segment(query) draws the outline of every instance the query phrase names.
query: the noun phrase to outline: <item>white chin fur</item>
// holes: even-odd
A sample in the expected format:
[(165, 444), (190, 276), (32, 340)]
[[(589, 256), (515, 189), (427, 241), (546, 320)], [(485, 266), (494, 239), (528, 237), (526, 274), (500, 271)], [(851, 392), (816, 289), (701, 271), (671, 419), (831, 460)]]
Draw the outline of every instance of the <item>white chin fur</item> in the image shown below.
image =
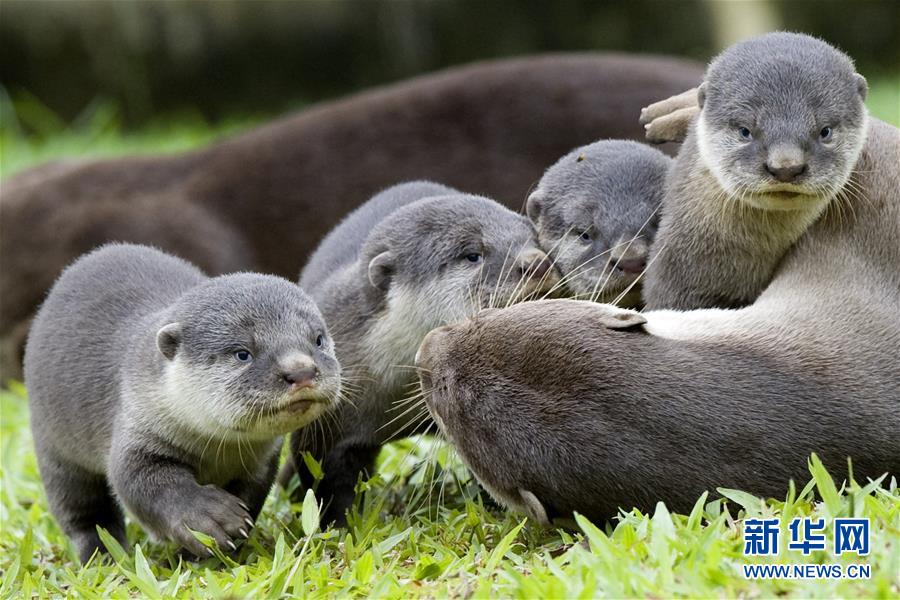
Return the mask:
[(818, 213), (833, 199), (834, 193), (827, 196), (818, 196), (798, 194), (793, 197), (786, 197), (777, 195), (761, 194), (753, 194), (749, 193), (741, 196), (740, 201), (748, 205), (761, 210), (772, 211), (793, 211), (802, 210), (807, 211), (811, 210)]
[(466, 316), (467, 297), (459, 295), (457, 289), (468, 289), (463, 282), (434, 281), (428, 286), (412, 286), (396, 285), (389, 290), (384, 313), (375, 320), (364, 341), (370, 361), (369, 368), (377, 379), (388, 382), (391, 387), (402, 383), (415, 373), (411, 369), (396, 368), (400, 365), (413, 366), (415, 358), (415, 352), (428, 332), (439, 326), (460, 320)]
[(199, 365), (188, 365), (179, 354), (165, 365), (164, 386), (160, 400), (166, 414), (180, 424), (207, 436), (228, 437), (232, 422), (231, 415), (227, 414), (227, 402), (221, 396), (221, 389), (214, 389), (210, 382), (221, 376), (213, 370)]
[(781, 211), (804, 210), (818, 215), (835, 198), (839, 189), (846, 185), (867, 138), (869, 123), (868, 113), (864, 108), (863, 121), (860, 133), (850, 141), (849, 155), (856, 158), (846, 161), (846, 169), (833, 178), (841, 182), (825, 195), (798, 195), (792, 198), (762, 193), (738, 193), (738, 184), (730, 180), (725, 171), (720, 165), (712, 138), (711, 130), (706, 122), (705, 112), (701, 111), (696, 126), (698, 153), (703, 164), (713, 175), (720, 186), (728, 195), (754, 208), (770, 211)]

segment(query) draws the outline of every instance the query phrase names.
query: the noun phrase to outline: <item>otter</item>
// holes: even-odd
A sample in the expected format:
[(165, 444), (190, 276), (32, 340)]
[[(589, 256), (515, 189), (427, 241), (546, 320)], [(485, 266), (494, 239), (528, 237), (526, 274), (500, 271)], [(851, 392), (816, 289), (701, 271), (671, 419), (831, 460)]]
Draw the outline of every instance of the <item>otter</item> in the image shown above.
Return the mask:
[(393, 186), (377, 195), (345, 219), (320, 245), (301, 274), (300, 284), (318, 304), (333, 331), (338, 359), (344, 367), (349, 400), (320, 422), (290, 436), (294, 464), (285, 468), (280, 479), (285, 483), (295, 469), (302, 474), (304, 486), (312, 484), (301, 455), (306, 451), (323, 464), (324, 478), (318, 483), (317, 494), (324, 502), (323, 523), (345, 524), (345, 510), (351, 506), (360, 473), (371, 472), (378, 451), (385, 442), (425, 431), (431, 423), (424, 411), (410, 411), (403, 401), (415, 383), (414, 355), (420, 341), (434, 327), (459, 320), (486, 306), (503, 306), (549, 290), (560, 280), (545, 253), (540, 250), (529, 220), (486, 198), (466, 194), (436, 183), (420, 181)]
[(188, 262), (145, 246), (112, 243), (81, 257), (63, 272), (37, 314), (26, 345), (25, 372), (38, 465), (51, 510), (85, 563), (102, 545), (95, 527), (102, 526), (121, 543), (125, 543), (123, 508), (156, 537), (174, 542), (197, 556), (212, 554), (188, 529), (210, 535), (224, 551), (235, 550), (235, 540), (246, 538), (274, 480), (282, 435), (311, 422), (336, 401), (340, 393), (340, 368), (325, 323), (314, 303), (295, 284), (275, 276), (241, 273), (209, 278)]
[(20, 375), (21, 350), (29, 319), (59, 272), (72, 260), (106, 241), (152, 244), (192, 262), (211, 275), (251, 269), (293, 278), (321, 239), (348, 213), (380, 190), (403, 181), (425, 178), (493, 198), (519, 211), (530, 188), (547, 165), (571, 148), (602, 137), (639, 139), (643, 132), (634, 119), (640, 106), (699, 84), (703, 69), (694, 62), (672, 58), (602, 54), (560, 54), (485, 62), (449, 69), (316, 106), (197, 151), (172, 155), (94, 160), (19, 176), (2, 182), (0, 194), (0, 381)]
[(603, 140), (573, 150), (547, 169), (537, 187), (528, 197), (526, 211), (537, 231), (539, 241), (561, 272), (566, 286), (576, 297), (633, 307), (640, 306), (640, 278), (646, 266), (647, 254), (657, 228), (657, 211), (665, 193), (666, 176), (672, 160), (661, 151), (633, 141)]
[[(760, 496), (780, 496), (789, 480), (806, 480), (808, 455), (817, 453), (834, 476), (845, 477), (850, 456), (856, 480), (900, 473), (900, 378), (895, 349), (900, 345), (900, 221), (900, 130), (870, 117), (865, 143), (851, 164), (854, 173), (837, 194), (849, 194), (852, 211), (824, 211), (786, 252), (769, 283), (751, 304), (738, 309), (650, 310), (637, 315), (609, 305), (553, 300), (484, 312), (474, 319), (432, 331), (419, 349), (420, 378), (431, 414), (485, 487), (501, 501), (546, 523), (576, 510), (594, 519), (611, 518), (621, 506), (650, 510), (659, 499), (675, 510), (686, 511), (702, 492), (720, 487), (739, 488)], [(813, 85), (803, 73), (834, 62), (837, 51), (817, 40), (794, 34), (774, 34), (742, 43), (719, 56), (722, 65), (748, 61), (740, 71), (747, 89), (767, 90), (768, 81), (792, 72), (791, 94)], [(762, 139), (797, 119), (806, 123), (803, 140), (820, 124), (806, 121), (806, 105), (773, 104), (751, 133)], [(844, 79), (835, 79), (833, 93), (853, 107), (860, 89), (843, 90)], [(830, 170), (834, 181), (821, 184), (824, 196), (844, 177), (842, 168)], [(759, 202), (817, 202), (780, 195)], [(735, 127), (746, 127), (739, 120), (745, 107), (735, 103)], [(835, 123), (833, 136), (854, 130)], [(820, 98), (817, 89), (795, 101)], [(845, 107), (831, 114), (854, 114)]]
[[(644, 298), (647, 309), (737, 308), (752, 303), (769, 282), (783, 256), (827, 209), (840, 215), (855, 209), (853, 171), (866, 137), (868, 118), (864, 102), (867, 91), (866, 80), (856, 72), (850, 57), (809, 36), (777, 32), (734, 47), (713, 61), (695, 97), (700, 114), (693, 120), (666, 187), (659, 232), (651, 250), (652, 264), (645, 276)], [(747, 77), (746, 71), (771, 73), (771, 77)], [(686, 107), (659, 119), (675, 119)], [(684, 103), (684, 96), (671, 101)]]

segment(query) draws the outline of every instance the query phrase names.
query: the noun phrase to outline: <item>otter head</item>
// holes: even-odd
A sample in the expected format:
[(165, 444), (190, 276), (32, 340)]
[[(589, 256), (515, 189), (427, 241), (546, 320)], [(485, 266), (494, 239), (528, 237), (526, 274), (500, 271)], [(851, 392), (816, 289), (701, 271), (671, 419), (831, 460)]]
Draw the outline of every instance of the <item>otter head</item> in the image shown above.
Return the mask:
[(579, 298), (608, 302), (614, 300), (627, 290), (640, 293), (635, 284), (646, 266), (647, 255), (658, 224), (657, 209), (663, 199), (666, 175), (671, 160), (658, 150), (635, 142), (612, 140), (598, 142), (573, 150), (548, 169), (527, 202), (527, 214), (534, 224), (541, 244), (561, 271), (567, 288)]
[(264, 439), (287, 433), (310, 422), (335, 403), (340, 393), (340, 369), (326, 325), (317, 307), (298, 286), (278, 277), (243, 273), (212, 278), (181, 297), (166, 316), (170, 322), (158, 330), (156, 337), (157, 347), (163, 358), (165, 385), (164, 397), (169, 407), (182, 422), (208, 435)]
[(697, 124), (697, 136), (700, 158), (729, 197), (763, 210), (822, 210), (848, 182), (866, 139), (867, 114), (864, 104), (867, 88), (865, 79), (855, 71), (852, 60), (826, 43), (806, 35), (790, 33), (771, 33), (732, 46), (711, 62), (704, 82), (697, 91), (701, 111)]
[(525, 513), (541, 524), (595, 506), (599, 512), (588, 516), (605, 517), (615, 515), (616, 506), (605, 506), (602, 471), (607, 453), (620, 451), (610, 441), (614, 432), (602, 430), (611, 421), (602, 417), (607, 408), (598, 395), (598, 390), (615, 395), (618, 378), (629, 376), (621, 364), (628, 362), (616, 349), (623, 335), (646, 336), (632, 331), (646, 321), (640, 313), (612, 306), (572, 300), (544, 300), (502, 309), (484, 310), (472, 319), (436, 329), (425, 337), (416, 355), (425, 402), (436, 423), (484, 487), (502, 504)]
[(505, 306), (550, 290), (560, 279), (545, 253), (539, 249), (533, 229), (527, 219), (486, 198), (461, 193), (418, 200), (394, 211), (374, 228), (361, 251), (360, 270), (369, 283), (368, 294), (378, 316), (368, 336), (374, 360), (384, 359), (387, 363), (377, 370), (388, 370), (388, 364), (409, 364), (421, 339), (431, 328), (462, 319), (485, 306)]

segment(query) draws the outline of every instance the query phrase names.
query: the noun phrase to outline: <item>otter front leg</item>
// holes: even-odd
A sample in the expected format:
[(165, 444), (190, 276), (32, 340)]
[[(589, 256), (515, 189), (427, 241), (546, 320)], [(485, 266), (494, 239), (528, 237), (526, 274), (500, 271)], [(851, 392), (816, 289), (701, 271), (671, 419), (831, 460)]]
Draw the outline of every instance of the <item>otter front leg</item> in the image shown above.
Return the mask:
[[(252, 521), (256, 520), (266, 500), (274, 482), (278, 468), (279, 453), (277, 449), (268, 460), (263, 462), (257, 472), (251, 477), (233, 481), (225, 489), (242, 500), (248, 509)], [(280, 448), (280, 444), (276, 444), (276, 448)], [(252, 526), (252, 522), (248, 522), (248, 526)]]
[(326, 525), (332, 523), (337, 527), (346, 526), (346, 512), (353, 504), (355, 497), (355, 488), (361, 472), (367, 477), (373, 472), (375, 460), (380, 449), (378, 445), (350, 443), (342, 443), (327, 454), (322, 465), (325, 477), (319, 482), (317, 494), (325, 504), (322, 521)]
[(194, 467), (159, 449), (132, 445), (110, 453), (115, 459), (110, 468), (110, 478), (113, 489), (126, 509), (150, 531), (159, 537), (175, 542), (198, 557), (210, 555), (211, 551), (202, 544), (192, 535), (191, 530), (211, 536), (222, 550), (234, 550), (236, 546), (233, 540), (245, 536), (251, 522), (249, 508), (241, 499), (216, 486), (198, 484), (194, 475)]

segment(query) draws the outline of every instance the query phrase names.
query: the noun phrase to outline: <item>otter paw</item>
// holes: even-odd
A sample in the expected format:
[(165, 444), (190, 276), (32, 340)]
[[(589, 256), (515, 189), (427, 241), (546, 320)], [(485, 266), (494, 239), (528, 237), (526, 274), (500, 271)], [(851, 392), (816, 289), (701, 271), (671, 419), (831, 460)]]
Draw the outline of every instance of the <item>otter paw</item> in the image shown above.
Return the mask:
[(676, 142), (680, 142), (684, 140), (686, 136), (692, 120), (699, 114), (699, 109), (695, 106), (680, 109), (664, 116), (658, 117), (645, 125), (645, 136), (648, 142), (655, 143)]
[(234, 552), (237, 548), (237, 543), (247, 538), (253, 524), (248, 508), (239, 498), (213, 485), (201, 486), (199, 493), (184, 504), (181, 513), (177, 517), (171, 531), (171, 539), (196, 556), (203, 557), (214, 555), (212, 550), (201, 543), (191, 532), (192, 530), (212, 537), (223, 552)]
[(680, 94), (665, 99), (652, 104), (646, 107), (642, 108), (639, 119), (640, 125), (646, 125), (657, 119), (667, 116), (682, 109), (689, 108), (698, 108), (698, 88), (693, 88)]

